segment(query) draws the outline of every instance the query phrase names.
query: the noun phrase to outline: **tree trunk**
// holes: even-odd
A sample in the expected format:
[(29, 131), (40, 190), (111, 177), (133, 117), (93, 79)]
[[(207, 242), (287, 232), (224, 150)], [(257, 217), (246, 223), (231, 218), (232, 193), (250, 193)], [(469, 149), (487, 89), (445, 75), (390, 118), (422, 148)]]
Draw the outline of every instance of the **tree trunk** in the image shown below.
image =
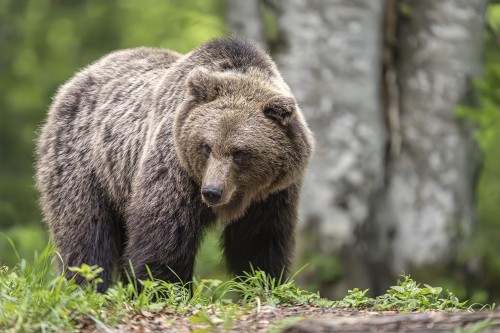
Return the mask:
[(378, 223), (380, 235), (380, 248), (390, 244), (386, 258), (391, 258), (390, 265), (395, 273), (408, 272), (413, 267), (446, 263), (455, 258), (458, 249), (470, 232), (475, 219), (474, 189), (479, 160), (479, 154), (475, 144), (470, 124), (455, 117), (455, 109), (457, 105), (466, 101), (472, 79), (481, 73), (484, 20), (484, 15), (488, 0), (414, 0), (407, 2), (407, 16), (402, 20), (397, 71), (397, 80), (399, 88), (399, 125), (401, 142), (396, 144), (402, 148), (391, 155), (388, 167), (388, 186), (378, 211)]
[(227, 23), (230, 34), (236, 33), (251, 39), (265, 49), (267, 49), (265, 38), (263, 21), (261, 17), (261, 0), (226, 0), (225, 3)]
[(381, 29), (383, 17), (383, 0), (292, 0), (281, 2), (281, 11), (278, 17), (278, 23), (284, 43), (284, 48), (277, 60), (286, 81), (290, 84), (301, 107), (305, 114), (317, 140), (316, 152), (307, 171), (302, 197), (301, 216), (305, 233), (304, 240), (300, 243), (309, 248), (302, 251), (330, 253), (346, 245), (345, 258), (353, 272), (350, 282), (367, 285), (360, 280), (368, 276), (363, 264), (358, 265), (358, 252), (362, 253), (361, 244), (355, 235), (355, 230), (369, 218), (374, 195), (382, 188), (384, 176), (384, 155), (386, 136), (379, 91), (381, 52)]
[[(301, 216), (302, 221), (298, 252), (309, 261), (308, 255), (340, 253), (344, 269), (344, 278), (336, 289), (344, 291), (351, 287), (369, 288), (376, 293), (385, 290), (395, 274), (410, 272), (413, 267), (446, 263), (454, 260), (458, 250), (470, 232), (475, 219), (474, 188), (480, 157), (472, 136), (472, 128), (467, 121), (456, 119), (454, 110), (458, 103), (468, 102), (471, 79), (481, 72), (484, 17), (487, 0), (280, 0), (271, 2), (278, 9), (277, 22), (279, 32), (276, 58), (285, 79), (290, 85), (316, 137), (317, 149), (306, 175), (302, 197)], [(264, 34), (259, 16), (258, 1), (227, 1), (229, 16), (244, 21), (229, 24), (234, 30), (258, 40)], [(337, 276), (324, 281), (330, 285)], [(322, 291), (325, 296), (341, 296), (326, 292)], [(388, 43), (383, 50), (383, 39)]]

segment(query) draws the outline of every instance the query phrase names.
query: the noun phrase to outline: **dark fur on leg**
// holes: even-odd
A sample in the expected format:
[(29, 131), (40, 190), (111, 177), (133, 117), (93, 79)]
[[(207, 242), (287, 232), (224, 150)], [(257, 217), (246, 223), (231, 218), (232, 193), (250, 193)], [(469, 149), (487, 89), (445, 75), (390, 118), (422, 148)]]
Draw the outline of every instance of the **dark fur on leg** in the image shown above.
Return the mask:
[(293, 185), (292, 187), (269, 196), (265, 201), (253, 204), (241, 219), (230, 224), (225, 228), (223, 236), (223, 243), (226, 259), (229, 269), (237, 275), (242, 275), (243, 272), (251, 272), (251, 267), (262, 270), (275, 278), (285, 277), (293, 255), (294, 241), (294, 232), (297, 219), (297, 207), (298, 197), (297, 186)]
[[(197, 186), (187, 178), (180, 177), (176, 169), (158, 167), (159, 163), (152, 163), (148, 174), (144, 174), (142, 182), (147, 184), (151, 182), (152, 186), (146, 186), (135, 192), (127, 211), (126, 221), (128, 240), (123, 259), (123, 267), (130, 277), (140, 280), (150, 279), (150, 274), (154, 278), (174, 283), (179, 282), (185, 283), (191, 281), (192, 277), (196, 253), (202, 236), (206, 227), (214, 221), (214, 216), (206, 206), (202, 205), (199, 199)], [(163, 187), (164, 184), (170, 188), (167, 192)], [(158, 186), (152, 184), (162, 184)]]
[(193, 273), (195, 258), (199, 244), (200, 236), (198, 232), (194, 233), (186, 233), (179, 221), (169, 221), (168, 229), (165, 228), (152, 239), (154, 237), (147, 237), (142, 233), (136, 233), (130, 236), (130, 241), (125, 251), (124, 259), (125, 257), (124, 267), (129, 277), (138, 280), (144, 280), (154, 278), (173, 283), (185, 283), (191, 281)]
[[(62, 227), (58, 224), (51, 226), (54, 241), (60, 253), (63, 262), (58, 264), (60, 273), (64, 268), (66, 278), (74, 278), (80, 284), (84, 282), (84, 278), (67, 269), (74, 266), (80, 267), (84, 262), (90, 266), (96, 265), (104, 269), (99, 277), (104, 281), (97, 285), (97, 291), (105, 292), (110, 285), (117, 260), (122, 256), (124, 233), (121, 220), (114, 210), (109, 204), (99, 187), (95, 186), (95, 182), (90, 176), (87, 180), (79, 179), (78, 183), (80, 187), (86, 185), (87, 189), (79, 194), (86, 193), (85, 197), (76, 194), (71, 202), (66, 198), (65, 205), (52, 210), (58, 214), (57, 219), (64, 220), (72, 228)], [(72, 187), (72, 182), (68, 182), (62, 186)], [(86, 202), (86, 207), (81, 207), (81, 202)], [(53, 202), (61, 202), (59, 199)]]

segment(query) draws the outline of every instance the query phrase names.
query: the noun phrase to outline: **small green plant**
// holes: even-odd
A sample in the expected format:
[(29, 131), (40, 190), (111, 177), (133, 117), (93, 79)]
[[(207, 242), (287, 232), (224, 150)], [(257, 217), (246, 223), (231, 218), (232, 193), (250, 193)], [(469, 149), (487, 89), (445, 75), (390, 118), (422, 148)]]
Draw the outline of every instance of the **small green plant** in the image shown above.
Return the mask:
[(467, 309), (465, 305), (467, 301), (461, 302), (452, 292), (448, 291), (444, 294), (442, 288), (438, 287), (432, 287), (426, 284), (422, 286), (416, 282), (408, 275), (402, 275), (404, 281), (398, 280), (397, 285), (391, 287), (386, 293), (375, 298), (366, 297), (367, 290), (361, 291), (358, 289), (349, 290), (348, 295), (341, 300), (334, 302), (334, 306), (345, 308), (353, 308), (357, 309), (370, 308), (381, 311), (392, 310), (403, 312), (434, 310), (454, 311)]
[(244, 302), (249, 303), (255, 302), (258, 304), (263, 303), (274, 306), (281, 305), (288, 306), (298, 304), (311, 304), (320, 300), (319, 293), (312, 293), (299, 288), (295, 285), (294, 280), (297, 275), (306, 267), (304, 266), (289, 278), (283, 281), (281, 277), (278, 279), (268, 276), (264, 271), (256, 270), (252, 267), (250, 272), (245, 272), (243, 276), (236, 278), (231, 286), (233, 290), (241, 294)]
[(390, 288), (385, 295), (378, 296), (374, 307), (378, 309), (385, 310), (413, 311), (417, 310), (421, 311), (428, 310), (447, 310), (449, 311), (465, 309), (465, 305), (468, 301), (460, 302), (452, 292), (448, 291), (443, 296), (443, 290), (439, 287), (432, 287), (426, 284), (423, 287), (408, 276), (407, 274), (402, 282), (399, 279), (397, 285)]
[(103, 282), (103, 279), (99, 277), (99, 274), (102, 273), (103, 269), (102, 268), (97, 266), (97, 265), (90, 266), (86, 264), (82, 264), (82, 266), (80, 267), (69, 267), (69, 270), (83, 277), (91, 287), (95, 290), (97, 290), (97, 285)]
[(375, 302), (375, 300), (365, 295), (370, 290), (366, 289), (362, 291), (357, 288), (351, 289), (353, 290), (348, 290), (348, 294), (341, 300), (333, 303), (335, 307), (348, 308), (354, 308), (358, 309), (369, 308), (373, 306)]

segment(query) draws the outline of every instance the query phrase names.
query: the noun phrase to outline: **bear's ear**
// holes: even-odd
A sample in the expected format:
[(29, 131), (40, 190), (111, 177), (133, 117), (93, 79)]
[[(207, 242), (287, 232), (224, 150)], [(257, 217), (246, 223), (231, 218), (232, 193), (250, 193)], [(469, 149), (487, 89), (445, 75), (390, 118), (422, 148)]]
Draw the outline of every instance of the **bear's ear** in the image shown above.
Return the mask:
[(187, 82), (188, 94), (194, 98), (197, 102), (202, 103), (207, 103), (214, 100), (219, 94), (221, 89), (221, 85), (219, 80), (207, 70), (202, 68), (195, 69), (188, 77)]
[(264, 110), (264, 114), (268, 117), (272, 119), (277, 122), (283, 126), (287, 126), (295, 112), (296, 104), (294, 98), (285, 96), (274, 96), (265, 103)]

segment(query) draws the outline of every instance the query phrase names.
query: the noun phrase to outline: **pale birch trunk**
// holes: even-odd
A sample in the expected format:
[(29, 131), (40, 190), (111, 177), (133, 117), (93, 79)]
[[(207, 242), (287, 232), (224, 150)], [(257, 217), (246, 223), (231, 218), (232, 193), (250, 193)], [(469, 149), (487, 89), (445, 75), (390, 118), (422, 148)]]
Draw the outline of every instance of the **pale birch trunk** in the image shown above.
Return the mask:
[(471, 127), (466, 121), (457, 119), (455, 112), (457, 105), (464, 102), (470, 88), (471, 80), (481, 73), (482, 61), (484, 16), (487, 0), (415, 0), (407, 2), (407, 17), (401, 21), (401, 33), (399, 37), (399, 55), (397, 72), (400, 100), (399, 107), (400, 150), (391, 156), (388, 172), (388, 185), (384, 199), (379, 207), (379, 232), (391, 229), (392, 238), (381, 233), (380, 245), (384, 246), (389, 244), (387, 256), (394, 272), (410, 271), (412, 267), (447, 263), (455, 258), (458, 248), (464, 244), (475, 221), (475, 180), (480, 158), (475, 144)]
[(265, 42), (264, 26), (262, 18), (261, 5), (261, 0), (225, 0), (226, 16), (229, 33), (244, 36), (253, 40), (263, 48), (267, 49), (266, 40)]
[(280, 68), (286, 80), (291, 86), (317, 140), (317, 148), (306, 175), (302, 198), (301, 215), (303, 230), (300, 250), (315, 253), (335, 253), (342, 249), (342, 259), (351, 284), (370, 285), (365, 279), (370, 277), (363, 258), (367, 246), (355, 231), (369, 220), (374, 196), (380, 191), (384, 177), (384, 155), (386, 135), (379, 90), (381, 67), (381, 31), (383, 15), (383, 0), (290, 0), (281, 2), (281, 12), (278, 18), (279, 26), (285, 46), (278, 58)]
[[(392, 0), (281, 0), (272, 3), (278, 8), (279, 54), (274, 55), (286, 80), (290, 85), (316, 137), (317, 149), (306, 175), (301, 208), (302, 231), (299, 251), (327, 255), (339, 253), (345, 268), (343, 283), (337, 289), (344, 291), (349, 287), (371, 288), (376, 292), (383, 291), (388, 281), (393, 282), (393, 275), (410, 272), (412, 268), (454, 261), (460, 244), (464, 244), (475, 220), (475, 179), (480, 158), (472, 136), (471, 125), (455, 117), (455, 106), (465, 101), (472, 79), (481, 72), (482, 59), (484, 12), (488, 0), (409, 0), (404, 2), (404, 18), (398, 21), (396, 14), (402, 1)], [(244, 16), (244, 23), (229, 23), (232, 29), (257, 40), (262, 36), (262, 23), (257, 16), (258, 1), (228, 1), (228, 14), (236, 22)], [(384, 15), (396, 56), (382, 57)]]

